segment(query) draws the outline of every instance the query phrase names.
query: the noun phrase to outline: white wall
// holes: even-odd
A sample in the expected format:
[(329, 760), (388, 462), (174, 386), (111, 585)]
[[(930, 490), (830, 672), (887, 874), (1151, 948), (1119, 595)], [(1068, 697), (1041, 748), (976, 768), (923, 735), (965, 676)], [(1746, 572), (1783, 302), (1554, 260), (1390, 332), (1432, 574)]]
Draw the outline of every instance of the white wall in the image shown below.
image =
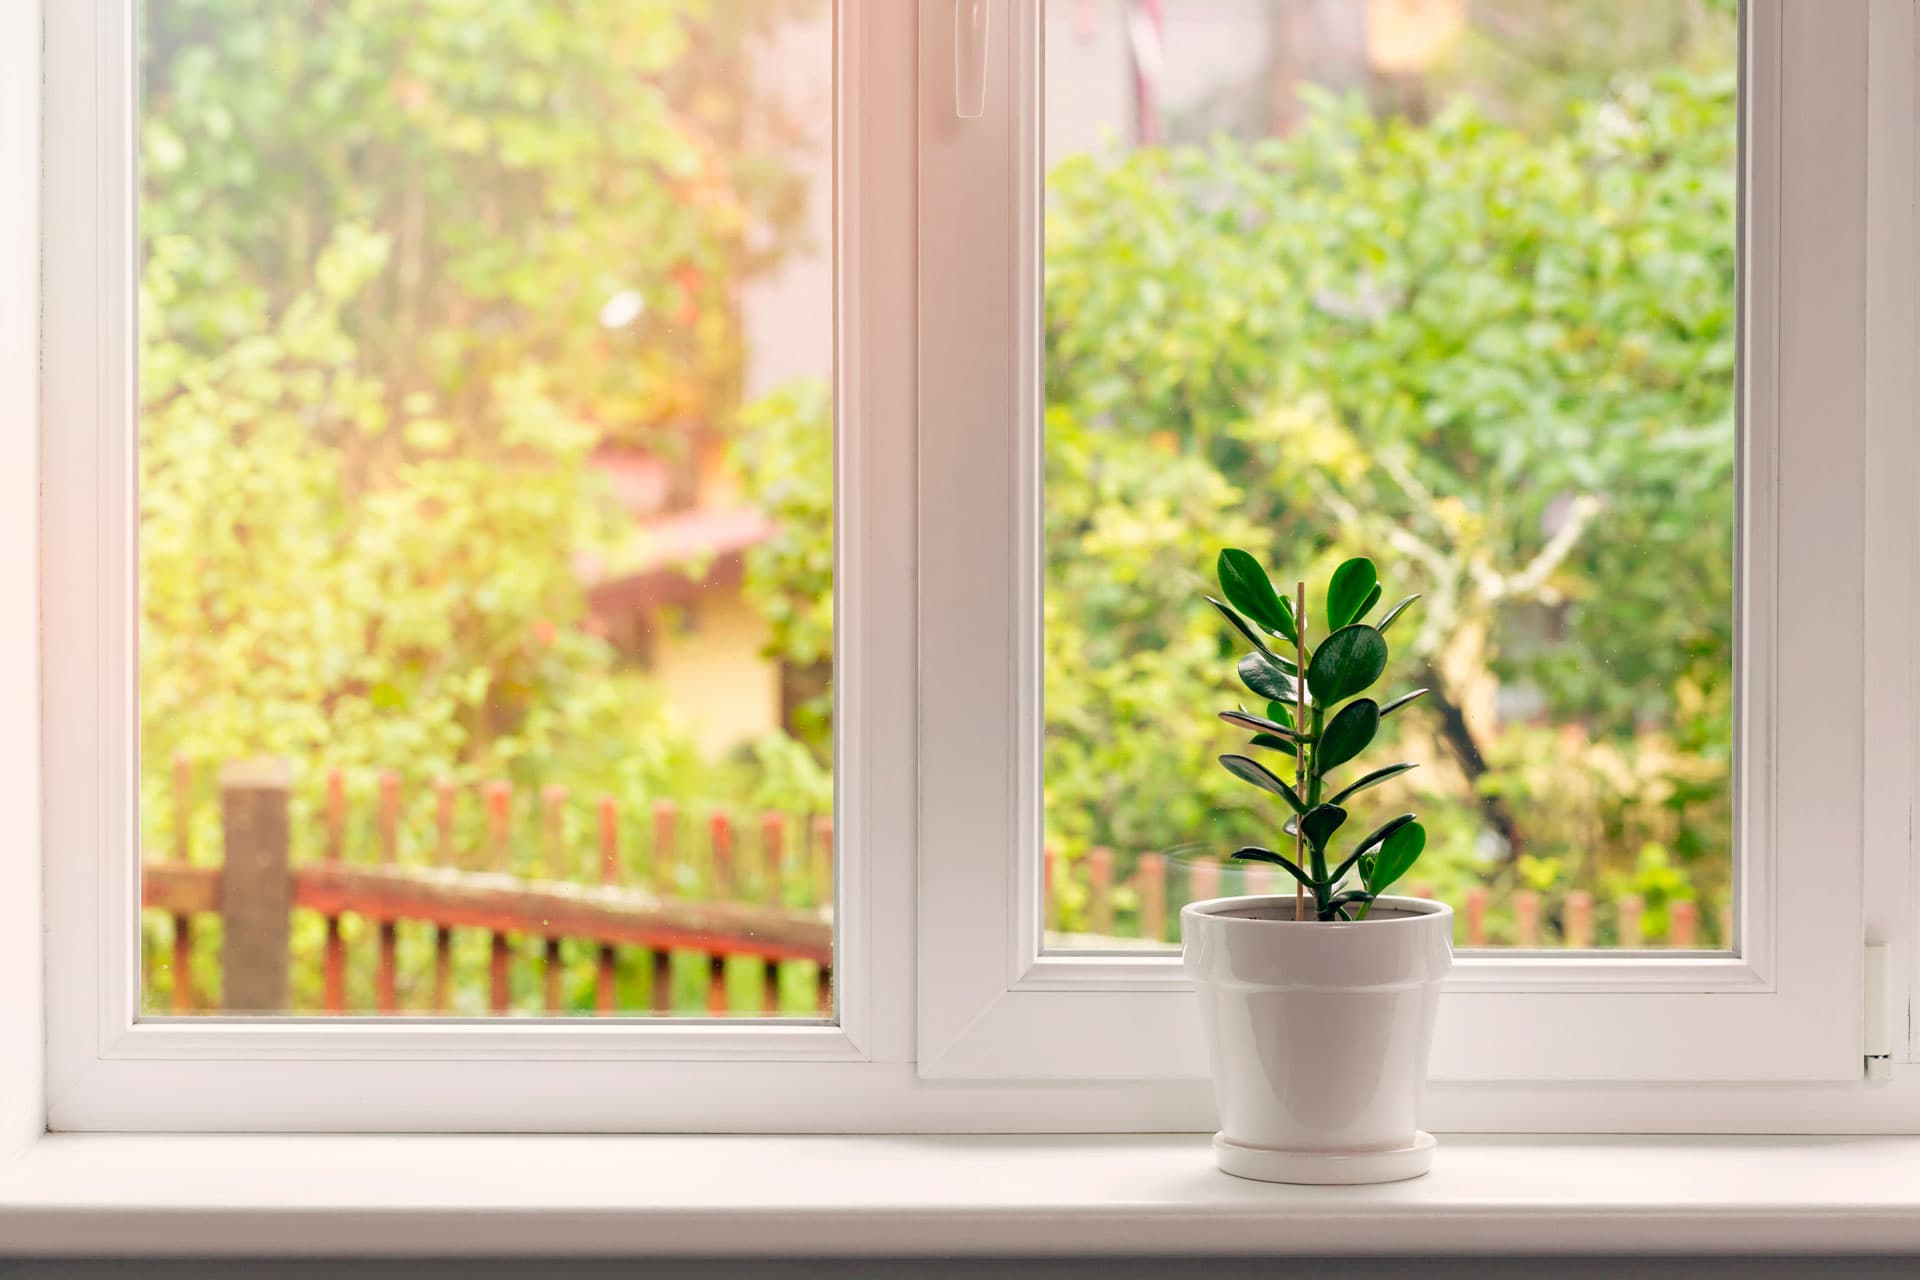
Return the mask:
[[(1219, 129), (1239, 132), (1266, 121), (1266, 86), (1276, 32), (1274, 0), (1166, 0), (1160, 40), (1163, 60), (1159, 97), (1161, 118), (1171, 128), (1166, 140), (1196, 141)], [(1049, 166), (1068, 155), (1134, 140), (1134, 67), (1126, 16), (1132, 0), (1046, 0), (1046, 153)], [(1364, 0), (1339, 0), (1357, 15), (1365, 15)]]
[[(40, 80), (38, 73), (0, 81), (0, 546), (36, 550), (0, 559), (0, 723), (36, 728), (0, 739), (0, 891), (28, 893), (29, 910), (7, 913), (9, 920), (24, 919), (36, 926), (0, 932), (0, 1151), (31, 1140), (44, 1130), (42, 983), (42, 941), (38, 927), (40, 850), (38, 737), (39, 707), (38, 608), (39, 246)], [(39, 0), (12, 0), (0, 5), (0, 46), (39, 50), (42, 42)]]
[(808, 182), (807, 205), (802, 219), (803, 245), (774, 272), (748, 283), (741, 296), (748, 355), (744, 392), (749, 401), (796, 377), (830, 378), (833, 371), (833, 28), (830, 8), (823, 6), (819, 18), (785, 25), (776, 40), (753, 60), (754, 91), (780, 102), (809, 131), (796, 159)]

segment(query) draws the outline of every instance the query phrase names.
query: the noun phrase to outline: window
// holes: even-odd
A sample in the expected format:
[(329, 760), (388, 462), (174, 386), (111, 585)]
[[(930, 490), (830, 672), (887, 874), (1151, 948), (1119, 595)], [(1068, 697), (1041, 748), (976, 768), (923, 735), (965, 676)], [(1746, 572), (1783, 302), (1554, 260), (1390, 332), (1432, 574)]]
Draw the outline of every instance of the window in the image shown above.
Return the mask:
[[(1657, 513), (1675, 506), (1666, 485), (1698, 484), (1702, 503), (1660, 568), (1733, 584), (1722, 624), (1707, 588), (1658, 616), (1703, 644), (1645, 629), (1604, 639), (1628, 726), (1665, 712), (1686, 653), (1724, 682), (1734, 720), (1704, 739), (1703, 756), (1731, 747), (1733, 798), (1720, 823), (1730, 918), (1695, 924), (1695, 949), (1582, 955), (1540, 929), (1533, 947), (1461, 959), (1443, 1011), (1433, 1072), (1440, 1081), (1843, 1079), (1858, 1075), (1861, 942), (1853, 859), (1824, 863), (1821, 850), (1860, 844), (1860, 807), (1814, 801), (1816, 775), (1858, 797), (1840, 758), (1807, 747), (1858, 741), (1860, 670), (1848, 665), (1818, 692), (1795, 661), (1824, 627), (1859, 635), (1860, 525), (1813, 513), (1863, 511), (1861, 332), (1835, 337), (1863, 308), (1867, 151), (1837, 144), (1865, 118), (1864, 74), (1865, 46), (1805, 29), (1794, 7), (1759, 3), (1700, 38), (1700, 99), (1661, 63), (1587, 84), (1475, 89), (1483, 105), (1448, 108), (1439, 86), (1474, 83), (1467, 60), (1493, 6), (1358, 5), (1340, 9), (1340, 31), (1222, 34), (1257, 5), (996, 6), (979, 119), (955, 112), (951, 58), (923, 60), (922, 273), (922, 565), (922, 663), (942, 677), (925, 692), (923, 774), (920, 1070), (933, 1077), (1192, 1077), (1200, 1070), (1178, 963), (1113, 939), (1048, 938), (1042, 921), (1079, 927), (1096, 878), (1109, 879), (1113, 932), (1147, 894), (1121, 854), (1090, 857), (1099, 823), (1143, 812), (1154, 830), (1126, 854), (1194, 841), (1226, 851), (1203, 771), (1218, 689), (1191, 676), (1183, 706), (1168, 672), (1209, 672), (1224, 651), (1194, 602), (1211, 549), (1237, 537), (1334, 557), (1364, 540), (1431, 538), (1452, 504), (1492, 555), (1498, 515), (1530, 559), (1578, 529), (1592, 500)], [(1582, 341), (1535, 295), (1502, 365), (1491, 310), (1461, 331), (1427, 310), (1451, 287), (1469, 310), (1496, 308), (1503, 291), (1568, 287), (1545, 272), (1585, 270), (1602, 366), (1573, 375)], [(1505, 664), (1464, 663), (1466, 679), (1534, 669), (1532, 698), (1552, 691), (1555, 627), (1586, 627), (1591, 610), (1502, 620)], [(1596, 97), (1587, 125), (1662, 159), (1577, 157), (1580, 135), (1551, 131), (1555, 97)], [(1488, 265), (1489, 238), (1546, 199), (1586, 190), (1570, 210), (1535, 225), (1526, 261)], [(1612, 363), (1656, 336), (1709, 351), (1647, 384)], [(1696, 459), (1674, 473), (1611, 459), (1684, 421)], [(1676, 218), (1638, 242), (1583, 215), (1643, 181), (1638, 216)], [(1473, 874), (1500, 842), (1485, 783), (1422, 804), (1484, 802), (1458, 865)], [(1425, 199), (1454, 202), (1420, 222), (1385, 195), (1396, 172), (1425, 158)], [(1521, 39), (1572, 14), (1572, 6), (1501, 5), (1500, 29)], [(1257, 88), (1305, 79), (1374, 85), (1372, 103)], [(1469, 409), (1521, 421), (1434, 451), (1439, 426), (1464, 432)], [(1475, 164), (1513, 147), (1503, 188), (1474, 207)], [(1641, 850), (1605, 842), (1566, 846), (1596, 864), (1637, 868)], [(1654, 254), (1673, 256), (1646, 286), (1634, 261), (1603, 286), (1592, 267)], [(967, 769), (984, 741), (1013, 743), (1011, 768)], [(1647, 527), (1612, 549), (1587, 532), (1595, 556), (1653, 554)], [(1436, 499), (1394, 506), (1395, 468)], [(1210, 345), (1222, 331), (1254, 347), (1241, 365)], [(1634, 666), (1636, 643), (1659, 649), (1668, 676)], [(1250, 110), (1279, 136), (1235, 142)], [(1570, 372), (1561, 388), (1537, 366), (1543, 348)], [(1436, 491), (1442, 464), (1462, 466), (1459, 493)], [(1116, 153), (1141, 132), (1162, 141), (1131, 156)], [(1491, 561), (1471, 574), (1479, 590), (1505, 569)], [(1728, 274), (1738, 205), (1738, 295)], [(1737, 102), (1739, 170), (1727, 172)], [(1046, 846), (1061, 854), (1047, 898)], [(1183, 887), (1168, 873), (1166, 915)], [(1406, 70), (1431, 53), (1433, 76)]]
[[(904, 610), (876, 607), (862, 584), (911, 570), (866, 530), (903, 527), (889, 499), (911, 454), (874, 445), (864, 425), (878, 392), (862, 296), (869, 142), (847, 122), (876, 115), (874, 79), (847, 74), (875, 20), (861, 3), (627, 6), (586, 14), (544, 0), (363, 14), (229, 0), (48, 7), (46, 132), (48, 224), (47, 431), (49, 632), (48, 753), (48, 909), (69, 921), (49, 951), (51, 1115), (57, 1127), (367, 1127), (369, 1099), (398, 1127), (775, 1128), (781, 1070), (872, 1058), (866, 847), (880, 813), (834, 800), (861, 794), (895, 694), (862, 676), (862, 653), (899, 651)], [(527, 1060), (567, 1064), (565, 1086), (510, 1118), (491, 1079)]]
[[(557, 4), (289, 8), (256, 0), (144, 0), (139, 9), (139, 650), (142, 1014), (831, 1016), (832, 936), (832, 19), (828, 2), (574, 9)], [(783, 700), (789, 670), (810, 678), (807, 697)]]
[(1423, 595), (1396, 630), (1394, 677), (1427, 695), (1384, 723), (1377, 757), (1420, 766), (1374, 792), (1380, 817), (1417, 809), (1430, 836), (1414, 892), (1456, 903), (1461, 946), (1731, 950), (1738, 8), (1654, 2), (1596, 23), (1591, 8), (1551, 3), (1277, 6), (1221, 0), (1167, 5), (1044, 6), (1043, 830), (1050, 946), (1092, 950), (1177, 941), (1179, 901), (1271, 889), (1271, 866), (1223, 861), (1226, 849), (1276, 841), (1267, 799), (1213, 764), (1241, 744), (1196, 710), (1244, 702), (1215, 618), (1194, 606), (1211, 555), (1228, 543), (1319, 582), (1345, 554), (1372, 554), (1395, 595)]
[[(44, 765), (48, 1118), (57, 1130), (1202, 1131), (1212, 1111), (1190, 997), (1169, 937), (1144, 947), (1141, 860), (1249, 821), (1203, 779), (1216, 688), (1129, 691), (1110, 667), (1166, 658), (1154, 628), (1175, 628), (1196, 673), (1220, 656), (1193, 603), (1212, 543), (1234, 529), (1328, 557), (1356, 533), (1277, 506), (1275, 431), (1382, 456), (1390, 421), (1329, 416), (1365, 366), (1410, 383), (1446, 364), (1362, 341), (1431, 269), (1407, 259), (1381, 194), (1295, 178), (1307, 142), (1333, 167), (1378, 136), (1468, 184), (1484, 143), (1515, 169), (1505, 195), (1536, 218), (1529, 267), (1596, 252), (1641, 292), (1586, 291), (1675, 349), (1652, 393), (1628, 338), (1525, 301), (1527, 342), (1421, 313), (1464, 377), (1451, 405), (1504, 405), (1523, 456), (1447, 452), (1418, 420), (1394, 466), (1448, 468), (1467, 514), (1504, 474), (1501, 574), (1550, 554), (1556, 591), (1499, 615), (1502, 649), (1460, 664), (1489, 768), (1563, 766), (1556, 733), (1704, 771), (1699, 810), (1596, 823), (1563, 777), (1530, 798), (1536, 834), (1518, 849), (1429, 719), (1404, 721), (1458, 846), (1430, 868), (1441, 893), (1486, 892), (1485, 948), (1463, 954), (1442, 1006), (1429, 1125), (1440, 1130), (1873, 1130), (1912, 1100), (1912, 1066), (1878, 1094), (1860, 1083), (1866, 939), (1905, 946), (1910, 930), (1913, 65), (1910, 12), (1881, 40), (1886, 7), (1689, 4), (1644, 47), (1628, 24), (1577, 86), (1475, 60), (1492, 31), (1553, 41), (1589, 7), (1515, 0), (1288, 7), (1347, 26), (1250, 30), (1245, 0), (786, 0), (761, 6), (480, 4), (394, 40), (375, 20), (277, 45), (333, 10), (228, 0), (46, 5), (40, 589), (45, 718), (23, 727)], [(1303, 216), (1321, 248), (1250, 251), (1234, 239), (1230, 179), (1287, 208), (1334, 200), (1367, 234)], [(1650, 546), (1699, 590), (1621, 635), (1580, 591), (1625, 582)], [(498, 638), (466, 709), (414, 714), (447, 691), (448, 615), (485, 597)], [(1257, 355), (1168, 362), (1213, 307), (1251, 327), (1290, 306), (1312, 343), (1256, 332)], [(1674, 218), (1628, 258), (1590, 215), (1618, 185)], [(380, 526), (477, 485), (527, 524)], [(1204, 289), (1168, 275), (1140, 206), (1220, 235), (1169, 260), (1219, 272)], [(1652, 842), (1695, 894), (1691, 945), (1623, 947), (1621, 902), (1640, 896), (1640, 942), (1672, 944), (1678, 887), (1639, 851)], [(1389, 503), (1365, 467), (1334, 493), (1383, 541), (1424, 507)], [(311, 77), (294, 97), (210, 74), (219, 51)], [(1652, 522), (1694, 484), (1684, 526), (1620, 534), (1581, 495)], [(1521, 273), (1446, 261), (1472, 312)], [(1140, 786), (1124, 838), (1088, 776)], [(286, 674), (320, 650), (364, 666), (295, 686)], [(1667, 471), (1621, 460), (1651, 434), (1685, 455)], [(1221, 379), (1205, 431), (1174, 429), (1206, 378)], [(1360, 104), (1271, 89), (1360, 78)], [(1592, 689), (1569, 654), (1622, 663), (1618, 688)], [(535, 688), (574, 695), (582, 720), (530, 712)], [(1075, 717), (1127, 764), (1067, 751)], [(1167, 865), (1162, 922), (1175, 918), (1193, 873)], [(619, 932), (634, 916), (697, 923), (695, 933)], [(250, 902), (286, 931), (227, 934)], [(701, 863), (720, 807), (734, 856)], [(1481, 181), (1460, 217), (1510, 212)], [(477, 559), (515, 538), (511, 584)], [(1106, 680), (1078, 706), (1069, 682), (1085, 666)], [(1569, 927), (1573, 893), (1592, 896), (1590, 933)], [(1586, 449), (1543, 447), (1541, 418)]]

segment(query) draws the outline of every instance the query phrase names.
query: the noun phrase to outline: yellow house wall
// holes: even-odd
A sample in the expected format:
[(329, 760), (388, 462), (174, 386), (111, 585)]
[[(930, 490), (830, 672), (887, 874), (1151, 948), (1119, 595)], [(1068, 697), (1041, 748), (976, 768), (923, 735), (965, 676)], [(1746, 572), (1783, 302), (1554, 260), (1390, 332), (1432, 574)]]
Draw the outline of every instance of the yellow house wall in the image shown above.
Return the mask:
[(667, 624), (657, 639), (653, 668), (671, 706), (689, 728), (701, 753), (715, 758), (776, 728), (780, 724), (781, 690), (778, 666), (762, 656), (769, 640), (768, 624), (733, 591), (704, 593), (679, 622)]

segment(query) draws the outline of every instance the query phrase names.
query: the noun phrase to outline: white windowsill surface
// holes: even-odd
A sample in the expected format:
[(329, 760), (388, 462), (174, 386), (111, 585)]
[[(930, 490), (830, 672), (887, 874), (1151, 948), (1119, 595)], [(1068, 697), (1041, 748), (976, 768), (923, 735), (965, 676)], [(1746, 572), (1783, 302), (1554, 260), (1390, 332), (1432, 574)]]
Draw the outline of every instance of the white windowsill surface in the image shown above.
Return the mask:
[(1920, 1252), (1920, 1138), (1444, 1137), (1434, 1173), (1412, 1182), (1364, 1188), (1285, 1188), (1236, 1180), (1213, 1170), (1206, 1138), (1197, 1136), (1028, 1137), (206, 1136), (53, 1135), (0, 1164), (0, 1255), (911, 1255), (1738, 1252)]

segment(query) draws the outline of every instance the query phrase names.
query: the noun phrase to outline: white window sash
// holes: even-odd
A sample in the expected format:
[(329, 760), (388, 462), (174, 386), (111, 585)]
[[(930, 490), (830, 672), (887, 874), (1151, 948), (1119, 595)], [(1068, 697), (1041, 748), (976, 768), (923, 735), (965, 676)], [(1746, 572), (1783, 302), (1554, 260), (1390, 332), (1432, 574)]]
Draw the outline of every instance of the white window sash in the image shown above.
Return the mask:
[[(1859, 1077), (1862, 1004), (1864, 525), (1868, 14), (1865, 5), (1812, 6), (1755, 0), (1745, 21), (1742, 420), (1740, 452), (1737, 954), (1718, 957), (1462, 955), (1442, 1005), (1433, 1077), (1443, 1082), (1843, 1081)], [(985, 115), (955, 118), (951, 6), (924, 0), (921, 30), (921, 655), (923, 682), (919, 1063), (923, 1078), (1193, 1080), (1204, 1072), (1196, 1010), (1174, 957), (1040, 954), (1040, 411), (1041, 5), (1024, 0), (993, 3)], [(1818, 686), (1790, 655), (1823, 652)], [(1880, 69), (1909, 84), (1911, 60)]]
[[(885, 426), (910, 398), (911, 329), (872, 313), (868, 225), (911, 217), (871, 154), (907, 141), (857, 126), (899, 119), (911, 79), (866, 71), (875, 39), (906, 47), (909, 27), (872, 0), (839, 0), (835, 38), (836, 448), (836, 859), (835, 1020), (831, 1023), (608, 1020), (141, 1019), (139, 1005), (138, 729), (136, 675), (135, 319), (138, 283), (135, 10), (130, 0), (80, 0), (45, 7), (42, 234), (42, 504), (43, 729), (48, 1111), (56, 1128), (609, 1127), (784, 1127), (796, 1112), (778, 1096), (788, 1069), (865, 1065), (876, 1056), (875, 1003), (901, 982), (897, 966), (873, 963), (877, 849), (900, 861), (911, 837), (911, 722), (895, 710), (910, 698), (911, 544), (910, 444)], [(549, 1082), (534, 1098), (515, 1098), (505, 1083), (537, 1065)]]

